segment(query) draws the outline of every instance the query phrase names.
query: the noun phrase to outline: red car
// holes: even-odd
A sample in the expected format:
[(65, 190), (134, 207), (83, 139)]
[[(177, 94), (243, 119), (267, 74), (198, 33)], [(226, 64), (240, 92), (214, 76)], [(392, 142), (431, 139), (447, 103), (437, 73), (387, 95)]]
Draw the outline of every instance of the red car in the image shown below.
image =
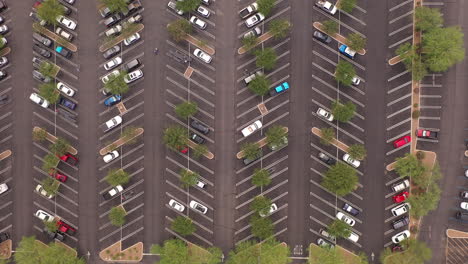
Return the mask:
[(74, 235), (76, 233), (76, 229), (75, 229), (66, 223), (61, 220), (57, 221), (58, 231), (62, 233), (66, 233), (70, 235)]
[(68, 163), (72, 165), (76, 165), (78, 163), (78, 159), (74, 156), (69, 153), (67, 153), (64, 155), (59, 157), (60, 159), (61, 160)]
[(403, 137), (398, 139), (393, 142), (393, 146), (396, 148), (402, 147), (403, 146), (411, 142), (411, 137), (409, 136), (405, 136)]
[(188, 153), (188, 147), (184, 147), (180, 149), (180, 152), (184, 154)]
[(438, 132), (424, 129), (418, 129), (416, 132), (416, 136), (422, 138), (434, 139), (438, 139)]
[(404, 201), (409, 197), (409, 193), (405, 191), (397, 195), (393, 196), (393, 201), (396, 203), (400, 203)]
[(50, 169), (49, 171), (49, 175), (62, 182), (66, 182), (67, 178), (67, 176), (60, 173), (58, 170), (54, 169)]

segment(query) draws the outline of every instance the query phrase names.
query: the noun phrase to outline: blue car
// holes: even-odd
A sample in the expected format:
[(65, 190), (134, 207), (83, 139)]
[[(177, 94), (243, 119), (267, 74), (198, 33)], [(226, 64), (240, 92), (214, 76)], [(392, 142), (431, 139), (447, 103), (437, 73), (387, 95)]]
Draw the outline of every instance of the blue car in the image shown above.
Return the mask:
[(77, 105), (71, 101), (66, 99), (67, 98), (61, 97), (59, 103), (59, 104), (72, 110), (74, 110), (75, 109)]
[(274, 96), (278, 94), (282, 93), (288, 90), (289, 88), (289, 83), (287, 82), (283, 82), (282, 84), (278, 86), (271, 89), (270, 90), (269, 94), (271, 95), (269, 96)]
[(55, 50), (56, 52), (57, 53), (66, 58), (70, 58), (72, 53), (67, 49), (61, 46), (57, 46)]
[(339, 52), (348, 57), (352, 59), (354, 59), (354, 57), (356, 53), (357, 52), (351, 49), (347, 46), (343, 44), (339, 47)]
[(107, 106), (112, 106), (120, 102), (121, 100), (121, 95), (113, 95), (109, 97), (104, 101), (104, 104)]

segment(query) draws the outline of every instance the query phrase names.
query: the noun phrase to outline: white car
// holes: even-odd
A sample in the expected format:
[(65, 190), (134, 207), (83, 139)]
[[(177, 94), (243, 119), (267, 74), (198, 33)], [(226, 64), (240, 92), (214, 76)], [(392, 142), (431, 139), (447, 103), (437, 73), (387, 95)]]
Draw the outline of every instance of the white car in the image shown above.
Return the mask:
[(109, 81), (112, 76), (118, 76), (120, 74), (119, 70), (115, 70), (107, 74), (101, 78), (101, 81), (105, 84)]
[(270, 215), (276, 211), (278, 210), (278, 206), (274, 203), (272, 203), (270, 209), (267, 214), (264, 214), (260, 213), (258, 214), (262, 217), (265, 217)]
[(192, 16), (190, 19), (190, 23), (191, 23), (196, 26), (200, 29), (204, 30), (205, 28), (206, 30), (207, 25), (208, 24), (204, 21), (200, 19), (195, 16)]
[(138, 69), (132, 72), (131, 72), (124, 77), (124, 82), (128, 84), (137, 80), (144, 76), (142, 70)]
[(318, 116), (328, 121), (332, 122), (334, 118), (333, 114), (332, 114), (329, 112), (319, 107), (316, 113)]
[(37, 94), (35, 93), (31, 93), (30, 98), (30, 100), (34, 102), (44, 108), (48, 108), (50, 104), (49, 102)]
[(243, 38), (248, 38), (252, 36), (257, 36), (261, 35), (262, 31), (260, 28), (261, 27), (255, 27), (254, 29), (250, 30), (244, 34)]
[(352, 78), (352, 84), (356, 86), (358, 86), (360, 84), (361, 80), (359, 77), (355, 76)]
[(59, 23), (68, 28), (68, 29), (75, 30), (77, 25), (75, 22), (68, 18), (64, 16), (60, 15), (59, 14), (56, 19)]
[(197, 13), (198, 13), (202, 16), (206, 18), (208, 18), (210, 15), (210, 11), (206, 8), (202, 6), (200, 6), (196, 9)]
[(460, 204), (460, 208), (465, 209), (463, 210), (468, 210), (468, 202), (461, 202)]
[(195, 56), (203, 61), (208, 64), (212, 61), (212, 57), (207, 54), (201, 50), (197, 48), (198, 49), (195, 49), (193, 53)]
[(114, 160), (120, 156), (118, 151), (117, 150), (113, 150), (115, 151), (110, 152), (103, 157), (104, 162), (107, 163), (112, 162), (110, 161)]
[(346, 215), (341, 212), (339, 212), (336, 214), (336, 218), (343, 221), (350, 226), (354, 226), (355, 224), (355, 220), (350, 217)]
[(393, 236), (392, 237), (392, 242), (396, 244), (397, 244), (406, 239), (410, 237), (410, 231), (408, 230), (404, 230), (406, 231), (403, 231)]
[(355, 233), (351, 231), (351, 233), (347, 239), (353, 242), (357, 243), (357, 242), (359, 239), (359, 235), (358, 235)]
[(57, 27), (55, 31), (55, 33), (69, 41), (71, 41), (73, 39), (73, 35), (69, 33), (63, 29), (59, 27)]
[(466, 170), (465, 171), (465, 177), (468, 177), (468, 169)]
[(121, 57), (118, 56), (110, 60), (104, 64), (104, 68), (107, 70), (110, 70), (116, 67), (122, 63), (123, 61)]
[(54, 196), (52, 195), (48, 195), (47, 192), (46, 192), (41, 184), (38, 184), (35, 189), (36, 192), (45, 197), (49, 199), (50, 199)]
[(260, 120), (257, 120), (252, 124), (248, 126), (241, 131), (244, 137), (246, 137), (250, 135), (262, 127), (262, 124)]
[(54, 216), (53, 216), (50, 214), (44, 211), (39, 209), (35, 214), (36, 217), (43, 221), (50, 222), (52, 222), (54, 220)]
[(75, 93), (75, 91), (61, 82), (58, 82), (57, 85), (57, 89), (62, 92), (68, 96), (73, 97)]
[(176, 2), (172, 0), (168, 2), (167, 6), (179, 15), (183, 15), (184, 13), (184, 12), (178, 9), (177, 10), (176, 3)]
[(8, 60), (7, 57), (0, 57), (0, 67), (4, 66), (8, 64)]
[(176, 210), (180, 212), (183, 212), (185, 209), (185, 207), (180, 203), (173, 199), (171, 199), (168, 204), (169, 204), (169, 206)]
[(347, 163), (351, 165), (356, 168), (358, 168), (360, 165), (360, 161), (354, 159), (350, 157), (351, 156), (347, 153), (343, 155), (343, 160)]
[(392, 215), (395, 216), (399, 216), (404, 214), (408, 212), (410, 208), (410, 204), (408, 203), (404, 203), (402, 204), (392, 208), (391, 211)]
[(6, 38), (4, 37), (2, 38), (0, 38), (0, 43), (2, 43), (2, 45), (6, 45), (8, 42)]
[(205, 206), (196, 201), (192, 200), (189, 205), (191, 208), (203, 214), (206, 214), (208, 210), (209, 209)]
[(128, 46), (134, 43), (140, 39), (140, 34), (138, 33), (136, 33), (127, 38), (123, 41), (126, 46)]
[(265, 19), (265, 16), (263, 14), (259, 13), (256, 14), (250, 17), (245, 21), (245, 25), (249, 28), (254, 26), (256, 25)]
[(1, 185), (0, 183), (0, 194), (6, 193), (5, 192), (9, 189), (6, 183), (2, 183)]
[(196, 184), (196, 186), (202, 189), (204, 189), (206, 187), (206, 183), (202, 182), (203, 181), (198, 180)]

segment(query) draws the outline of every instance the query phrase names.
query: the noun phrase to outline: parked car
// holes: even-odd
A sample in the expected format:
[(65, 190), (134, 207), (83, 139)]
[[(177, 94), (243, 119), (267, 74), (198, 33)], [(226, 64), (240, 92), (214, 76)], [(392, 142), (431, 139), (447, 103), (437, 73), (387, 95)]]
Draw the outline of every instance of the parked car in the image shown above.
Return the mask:
[(332, 122), (334, 118), (333, 114), (327, 111), (326, 110), (319, 107), (316, 113), (318, 116), (330, 122)]
[(468, 202), (461, 202), (460, 204), (460, 208), (468, 211)]
[(343, 44), (339, 46), (339, 52), (343, 54), (344, 55), (349, 58), (354, 59), (356, 53), (357, 52), (351, 49), (347, 46)]
[(259, 13), (256, 14), (250, 17), (245, 21), (245, 25), (249, 28), (254, 26), (256, 25), (265, 19), (265, 16), (263, 14)]
[(52, 222), (54, 220), (54, 216), (53, 216), (50, 214), (40, 209), (35, 213), (35, 215), (36, 217), (43, 221), (48, 222)]
[(56, 19), (59, 23), (71, 30), (75, 30), (77, 25), (76, 22), (73, 21), (69, 18), (65, 17), (61, 15), (58, 15)]
[(47, 50), (41, 47), (39, 44), (35, 43), (34, 43), (33, 47), (33, 51), (37, 52), (37, 53), (46, 58), (50, 58), (52, 53)]
[(192, 120), (190, 124), (191, 127), (200, 132), (206, 135), (207, 134), (210, 132), (209, 128), (200, 122), (196, 120)]
[(63, 221), (64, 220), (59, 220), (57, 223), (58, 228), (58, 232), (65, 234), (65, 233), (69, 235), (74, 235), (76, 233), (76, 229), (72, 227), (68, 224)]
[(71, 5), (73, 5), (75, 1), (75, 0), (62, 0)]
[(254, 36), (256, 37), (261, 35), (262, 31), (260, 28), (261, 27), (255, 27), (254, 29), (250, 30), (249, 31), (245, 33), (243, 37), (246, 38), (250, 38), (248, 37)]
[(391, 211), (392, 215), (395, 216), (399, 216), (404, 214), (408, 212), (410, 208), (410, 207), (409, 203), (405, 203), (401, 204), (392, 208)]
[(113, 150), (115, 151), (110, 152), (105, 155), (104, 154), (103, 161), (106, 163), (108, 163), (112, 161), (113, 160), (114, 160), (120, 156), (118, 151), (117, 150)]
[(10, 234), (7, 232), (1, 232), (0, 235), (0, 243), (4, 242), (5, 241), (10, 239)]
[(0, 24), (1, 24), (5, 21), (4, 17), (0, 16)]
[(108, 191), (102, 194), (102, 195), (105, 200), (109, 200), (113, 198), (118, 197), (116, 196), (124, 191), (124, 189), (121, 185), (117, 185)]
[(103, 84), (105, 84), (111, 80), (114, 76), (117, 76), (121, 73), (120, 72), (119, 70), (115, 70), (105, 75), (101, 78), (101, 82), (102, 80)]
[(52, 232), (46, 227), (43, 228), (43, 233), (51, 240), (56, 240), (61, 241), (61, 242), (65, 240), (65, 235), (60, 232), (57, 231), (53, 232)]
[(334, 245), (327, 241), (321, 238), (318, 238), (317, 241), (317, 245), (321, 247), (328, 248), (334, 248)]
[(347, 153), (343, 155), (343, 160), (347, 163), (356, 168), (358, 168), (360, 165), (360, 161), (356, 160), (352, 158), (351, 157), (348, 153)]
[(114, 46), (103, 53), (103, 57), (106, 59), (107, 59), (113, 56), (119, 52), (120, 52), (120, 46), (118, 45), (116, 45)]
[(244, 165), (246, 165), (246, 166), (252, 163), (261, 158), (263, 154), (261, 150), (255, 157), (251, 158), (244, 158), (243, 161)]
[(168, 5), (168, 8), (172, 10), (179, 15), (181, 15), (181, 17), (184, 13), (183, 11), (176, 8), (176, 2), (172, 0), (170, 2), (169, 0), (167, 7)]
[(355, 216), (359, 215), (360, 211), (347, 203), (345, 203), (342, 208), (344, 211), (354, 216)]
[(124, 80), (127, 84), (131, 83), (143, 77), (143, 71), (139, 69), (136, 70), (125, 75)]
[(208, 208), (200, 203), (194, 200), (191, 200), (189, 204), (190, 207), (195, 210), (203, 214), (206, 214), (208, 210)]
[(288, 140), (287, 136), (285, 136), (280, 139), (280, 143), (279, 144), (273, 143), (268, 145), (269, 149), (273, 151), (275, 151), (283, 148), (287, 146), (288, 146)]
[(416, 136), (420, 138), (434, 139), (434, 140), (438, 139), (438, 132), (425, 129), (418, 129), (416, 132)]
[(359, 235), (358, 235), (355, 233), (351, 231), (350, 235), (347, 237), (347, 239), (355, 243), (357, 243), (357, 242), (359, 239)]
[(338, 219), (345, 222), (347, 224), (352, 227), (353, 226), (355, 225), (355, 220), (350, 217), (346, 215), (341, 212), (337, 212), (336, 217)]
[(204, 52), (200, 49), (196, 48), (198, 49), (195, 49), (193, 53), (196, 57), (200, 59), (204, 62), (208, 64), (212, 61), (212, 57)]
[(392, 198), (395, 203), (400, 203), (404, 201), (409, 197), (409, 193), (407, 191), (403, 191), (405, 192), (402, 192), (392, 197)]
[(316, 6), (328, 13), (332, 15), (334, 15), (336, 13), (337, 9), (337, 7), (335, 6), (330, 2), (323, 0), (319, 0), (315, 2), (315, 6)]
[(112, 36), (113, 35), (118, 34), (122, 31), (123, 27), (121, 25), (117, 25), (105, 31), (105, 35), (108, 37)]
[(404, 179), (406, 180), (397, 183), (393, 185), (392, 185), (391, 189), (392, 187), (393, 192), (396, 192), (401, 191), (409, 187), (410, 185), (410, 183), (408, 179)]
[(137, 14), (133, 16), (128, 18), (127, 20), (122, 23), (122, 26), (126, 26), (127, 24), (136, 23), (140, 23), (143, 19), (143, 18), (141, 14)]
[(112, 106), (120, 102), (122, 98), (120, 95), (113, 95), (111, 96), (106, 99), (105, 98), (104, 105), (108, 106)]
[(7, 6), (4, 0), (1, 0), (0, 3), (0, 12), (6, 10), (7, 8)]
[(118, 56), (108, 61), (104, 64), (104, 68), (109, 71), (113, 69), (121, 64), (123, 60), (122, 59), (120, 56)]
[(3, 67), (7, 65), (9, 61), (8, 61), (7, 57), (2, 56), (1, 58), (0, 56), (0, 67)]
[(1, 185), (0, 183), (0, 195), (8, 191), (9, 188), (7, 184), (6, 183), (2, 183)]
[(52, 199), (53, 195), (48, 194), (45, 190), (41, 184), (38, 184), (35, 189), (36, 192), (45, 197), (48, 199)]
[(265, 74), (260, 70), (257, 71), (251, 74), (245, 78), (244, 79), (245, 84), (247, 85), (252, 81), (259, 76), (263, 76)]
[(209, 18), (210, 14), (210, 11), (206, 8), (202, 6), (199, 6), (196, 10), (197, 13), (206, 18)]
[(199, 135), (195, 133), (192, 133), (190, 137), (191, 140), (198, 144), (203, 144), (205, 141), (205, 139)]
[(48, 108), (50, 104), (49, 102), (37, 94), (35, 93), (31, 93), (30, 98), (30, 100), (44, 108)]
[(104, 124), (100, 125), (101, 130), (105, 133), (111, 130), (116, 127), (122, 123), (122, 118), (119, 114), (111, 119), (105, 122)]
[(75, 166), (78, 162), (78, 158), (69, 153), (67, 153), (59, 157), (60, 160), (65, 162), (71, 165)]
[(332, 38), (326, 34), (319, 31), (314, 31), (313, 36), (316, 39), (326, 44), (329, 44), (332, 40)]
[(202, 181), (198, 180), (196, 184), (196, 186), (202, 189), (204, 189), (206, 187), (206, 183)]
[(270, 89), (269, 94), (270, 96), (274, 96), (284, 92), (288, 90), (289, 88), (289, 83), (287, 82), (283, 82), (283, 83), (275, 87)]
[(0, 70), (0, 80), (2, 80), (8, 76), (7, 72), (6, 71)]
[(41, 35), (37, 33), (33, 33), (33, 39), (34, 39), (39, 42), (46, 46), (47, 47), (51, 47), (52, 43), (52, 41), (48, 38)]
[(321, 151), (318, 155), (319, 159), (323, 161), (325, 163), (329, 165), (334, 165), (336, 162), (336, 160), (332, 157), (329, 156), (322, 152)]
[(57, 85), (57, 89), (63, 93), (68, 96), (73, 97), (75, 93), (75, 91), (63, 83), (62, 82), (58, 82)]
[(192, 16), (190, 19), (190, 23), (194, 25), (200, 29), (202, 30), (206, 29), (207, 25), (207, 23), (201, 19), (195, 16)]
[(358, 76), (354, 76), (351, 81), (352, 84), (356, 86), (358, 86), (360, 84), (361, 80)]
[(57, 53), (66, 58), (70, 58), (72, 56), (72, 52), (69, 50), (61, 46), (57, 46), (55, 49), (56, 53)]
[(406, 216), (404, 217), (392, 222), (392, 225), (393, 229), (397, 230), (398, 229), (405, 226), (409, 225), (409, 218), (410, 217)]
[(272, 203), (268, 212), (265, 214), (261, 212), (258, 214), (262, 217), (265, 217), (270, 215), (274, 213), (274, 212), (278, 210), (278, 206), (274, 203)]
[(258, 11), (258, 3), (255, 2), (251, 4), (239, 11), (239, 14), (242, 19), (244, 19), (250, 15), (253, 14)]
[(468, 199), (468, 191), (464, 191), (460, 192), (460, 197), (466, 199)]
[(77, 105), (71, 101), (65, 98), (66, 97), (61, 97), (59, 101), (59, 104), (65, 107), (71, 109), (69, 110), (73, 110), (75, 109)]
[(99, 9), (99, 13), (101, 16), (101, 17), (105, 18), (112, 14), (111, 9), (109, 7), (105, 6)]
[(41, 81), (45, 83), (48, 83), (52, 81), (51, 77), (45, 76), (40, 72), (37, 70), (33, 70), (32, 74), (34, 79)]
[(458, 211), (455, 216), (456, 216), (456, 220), (457, 219), (464, 222), (468, 222), (468, 213), (466, 212), (464, 212)]
[(403, 231), (393, 236), (392, 237), (392, 242), (396, 244), (399, 243), (404, 240), (410, 237), (410, 233), (409, 230), (404, 230), (406, 231)]
[(210, 5), (210, 1), (212, 0), (201, 0), (201, 3), (207, 6), (209, 6)]
[(122, 15), (121, 15), (117, 13), (109, 17), (104, 20), (104, 24), (108, 27), (110, 27), (117, 23), (122, 19)]
[(69, 41), (72, 41), (73, 37), (74, 36), (63, 29), (59, 27), (57, 27), (55, 31), (56, 34), (60, 36)]
[(260, 120), (256, 120), (255, 122), (245, 128), (241, 131), (244, 137), (246, 137), (250, 135), (261, 128), (262, 126), (262, 122)]
[(57, 180), (61, 182), (66, 182), (68, 178), (67, 176), (61, 173), (56, 169), (53, 168), (49, 170), (49, 175), (56, 179)]
[(0, 28), (0, 34), (4, 34), (8, 32), (9, 30), (8, 26), (6, 25), (1, 25)]
[(403, 137), (398, 139), (393, 142), (393, 144), (394, 148), (398, 148), (403, 146), (411, 142), (411, 137), (409, 136), (405, 136)]
[(169, 206), (177, 211), (182, 212), (185, 210), (185, 207), (179, 202), (173, 199), (171, 199), (168, 204)]
[(127, 38), (123, 41), (126, 46), (129, 46), (136, 42), (141, 38), (139, 33), (136, 33), (132, 35)]
[(336, 239), (336, 237), (331, 235), (332, 234), (329, 234), (327, 230), (322, 228), (322, 229), (319, 230), (319, 234), (331, 241), (335, 241)]
[(130, 71), (136, 68), (141, 65), (141, 62), (137, 59), (133, 59), (133, 60), (123, 65), (122, 69), (125, 71), (129, 72)]

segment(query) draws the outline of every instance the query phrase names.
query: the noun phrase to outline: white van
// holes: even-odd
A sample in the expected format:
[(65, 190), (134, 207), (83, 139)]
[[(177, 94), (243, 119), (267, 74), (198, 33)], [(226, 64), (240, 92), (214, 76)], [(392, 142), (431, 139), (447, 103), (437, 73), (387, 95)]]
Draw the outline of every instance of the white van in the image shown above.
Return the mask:
[(359, 239), (359, 235), (358, 235), (351, 231), (351, 233), (349, 237), (347, 239), (355, 243), (357, 243), (357, 242)]

